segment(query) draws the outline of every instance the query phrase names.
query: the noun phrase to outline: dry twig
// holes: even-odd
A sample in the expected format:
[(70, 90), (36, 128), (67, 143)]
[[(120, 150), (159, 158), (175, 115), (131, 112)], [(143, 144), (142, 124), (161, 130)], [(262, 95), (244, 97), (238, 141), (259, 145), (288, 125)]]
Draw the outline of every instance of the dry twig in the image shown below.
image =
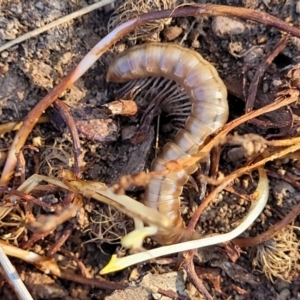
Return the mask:
[(257, 69), (253, 79), (248, 90), (248, 93), (246, 101), (245, 111), (246, 113), (252, 110), (256, 95), (259, 81), (263, 75), (266, 70), (270, 65), (278, 54), (285, 48), (287, 44), (289, 39), (289, 35), (285, 35), (274, 47), (274, 49), (265, 59), (259, 66)]
[[(85, 277), (76, 274), (66, 270), (60, 269), (56, 262), (53, 259), (41, 256), (33, 252), (24, 250), (8, 244), (0, 240), (0, 245), (5, 253), (10, 256), (16, 257), (20, 259), (33, 265), (41, 271), (58, 277), (64, 279), (70, 280), (81, 284), (93, 286), (106, 290), (113, 291), (117, 289), (122, 289), (126, 287), (120, 283), (109, 282), (102, 278), (98, 279), (85, 278)], [(26, 299), (31, 299), (29, 298), (23, 298)]]
[(239, 239), (234, 239), (233, 242), (234, 243), (240, 247), (252, 247), (260, 244), (265, 242), (269, 240), (273, 237), (281, 230), (294, 220), (300, 213), (300, 204), (294, 206), (290, 212), (280, 221), (273, 225), (270, 229), (263, 233), (257, 236), (249, 238)]

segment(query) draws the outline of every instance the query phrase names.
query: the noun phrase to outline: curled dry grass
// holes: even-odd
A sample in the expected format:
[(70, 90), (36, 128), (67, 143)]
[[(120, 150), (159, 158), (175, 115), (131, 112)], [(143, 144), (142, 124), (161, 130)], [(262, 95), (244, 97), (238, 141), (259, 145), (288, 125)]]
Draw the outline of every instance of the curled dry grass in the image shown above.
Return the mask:
[[(108, 25), (108, 31), (112, 31), (112, 30), (121, 24), (133, 18), (138, 16), (139, 14), (166, 9), (174, 9), (176, 1), (174, 0), (159, 0), (149, 1), (145, 2), (144, 0), (133, 1), (135, 0), (130, 0), (124, 2), (121, 6), (117, 8), (111, 16)], [(142, 26), (138, 27), (134, 32), (127, 37), (130, 42), (134, 45), (138, 38), (149, 42), (152, 41), (159, 41), (159, 33), (163, 30), (166, 25), (170, 24), (171, 18), (166, 19), (158, 19), (147, 23)]]
[(281, 231), (272, 239), (266, 242), (255, 247), (251, 251), (251, 255), (253, 259), (253, 266), (257, 269), (261, 270), (265, 274), (267, 278), (274, 282), (274, 279), (279, 278), (285, 281), (291, 281), (295, 275), (299, 273), (300, 267), (299, 261), (300, 259), (300, 246), (297, 235), (295, 231), (300, 229), (300, 227), (289, 225)]

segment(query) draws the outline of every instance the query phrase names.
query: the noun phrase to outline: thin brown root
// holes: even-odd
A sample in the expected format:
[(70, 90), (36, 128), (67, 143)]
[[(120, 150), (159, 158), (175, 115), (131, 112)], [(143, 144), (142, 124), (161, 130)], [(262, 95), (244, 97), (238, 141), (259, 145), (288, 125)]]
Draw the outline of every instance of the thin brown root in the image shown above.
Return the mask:
[(275, 224), (267, 231), (257, 236), (252, 238), (242, 239), (237, 239), (233, 240), (234, 243), (240, 247), (252, 247), (260, 244), (266, 242), (279, 233), (279, 231), (283, 230), (284, 227), (295, 219), (300, 213), (300, 203), (292, 208), (291, 212), (286, 215), (283, 219)]

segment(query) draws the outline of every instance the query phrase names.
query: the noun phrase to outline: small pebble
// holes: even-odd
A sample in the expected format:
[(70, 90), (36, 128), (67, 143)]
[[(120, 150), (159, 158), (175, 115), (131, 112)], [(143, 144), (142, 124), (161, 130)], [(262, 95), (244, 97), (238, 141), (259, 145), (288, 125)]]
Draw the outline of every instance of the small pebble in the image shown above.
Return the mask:
[(60, 58), (60, 62), (63, 64), (67, 64), (71, 61), (72, 57), (72, 53), (70, 52), (65, 52)]
[(244, 152), (242, 148), (243, 147), (237, 147), (230, 149), (227, 153), (227, 158), (229, 161), (230, 162), (235, 162), (242, 159), (244, 156)]
[(244, 179), (243, 178), (242, 183), (243, 188), (247, 189), (249, 186), (249, 179), (247, 178), (248, 179)]
[(291, 294), (289, 290), (290, 289), (283, 289), (280, 293), (277, 299), (280, 300), (286, 300), (290, 299)]
[(9, 52), (8, 51), (4, 51), (2, 52), (1, 53), (1, 58), (7, 58), (9, 54)]
[(242, 34), (244, 32), (245, 28), (244, 24), (241, 21), (235, 20), (231, 18), (220, 16), (218, 16), (213, 19), (212, 25), (212, 29), (213, 31), (218, 37), (223, 38), (230, 36)]
[(290, 287), (290, 283), (281, 279), (278, 278), (275, 283), (275, 287), (276, 291), (280, 293), (281, 292)]
[(22, 12), (22, 3), (18, 3), (17, 5), (17, 3), (13, 3), (10, 8), (11, 11), (17, 14), (21, 14)]
[(137, 268), (134, 268), (131, 273), (129, 279), (129, 281), (135, 281), (140, 277), (140, 273)]
[(44, 4), (41, 2), (37, 2), (35, 5), (35, 7), (43, 11), (44, 9)]
[(286, 170), (282, 169), (278, 169), (277, 172), (279, 175), (284, 176), (286, 172)]
[(127, 140), (132, 138), (136, 133), (136, 127), (134, 126), (127, 126), (123, 128), (121, 133), (122, 139), (123, 140)]
[(265, 83), (263, 85), (263, 92), (266, 93), (268, 92), (268, 85), (269, 84)]
[(253, 48), (251, 51), (247, 52), (247, 53), (244, 57), (244, 63), (247, 64), (252, 65), (259, 64), (261, 61), (264, 55), (263, 49), (261, 48)]
[(182, 33), (183, 29), (181, 27), (175, 26), (171, 26), (167, 27), (163, 30), (163, 34), (164, 38), (168, 41), (172, 41), (174, 40)]

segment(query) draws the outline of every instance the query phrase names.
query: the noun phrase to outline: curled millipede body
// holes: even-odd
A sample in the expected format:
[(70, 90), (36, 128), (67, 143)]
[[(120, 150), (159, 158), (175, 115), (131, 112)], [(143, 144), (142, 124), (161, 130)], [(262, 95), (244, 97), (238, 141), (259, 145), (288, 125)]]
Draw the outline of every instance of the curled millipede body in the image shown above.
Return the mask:
[[(170, 160), (175, 160), (182, 157), (188, 157), (197, 152), (199, 147), (208, 136), (226, 123), (228, 116), (227, 91), (214, 66), (207, 61), (197, 52), (171, 43), (149, 43), (134, 47), (119, 56), (110, 64), (107, 75), (107, 80), (120, 83), (147, 77), (163, 77), (174, 81), (184, 89), (192, 105), (190, 114), (185, 123), (184, 128), (178, 131), (173, 142), (168, 142), (163, 148), (162, 152), (152, 163), (152, 170), (156, 171), (165, 169), (164, 164)], [(185, 225), (180, 214), (180, 197), (184, 185), (188, 181), (189, 175), (197, 170), (197, 164), (181, 171), (152, 179), (146, 188), (143, 201), (146, 206), (153, 208), (167, 216), (172, 220), (173, 228), (183, 229)], [(172, 234), (160, 230), (154, 238), (158, 243), (166, 245), (178, 242), (183, 234)]]

